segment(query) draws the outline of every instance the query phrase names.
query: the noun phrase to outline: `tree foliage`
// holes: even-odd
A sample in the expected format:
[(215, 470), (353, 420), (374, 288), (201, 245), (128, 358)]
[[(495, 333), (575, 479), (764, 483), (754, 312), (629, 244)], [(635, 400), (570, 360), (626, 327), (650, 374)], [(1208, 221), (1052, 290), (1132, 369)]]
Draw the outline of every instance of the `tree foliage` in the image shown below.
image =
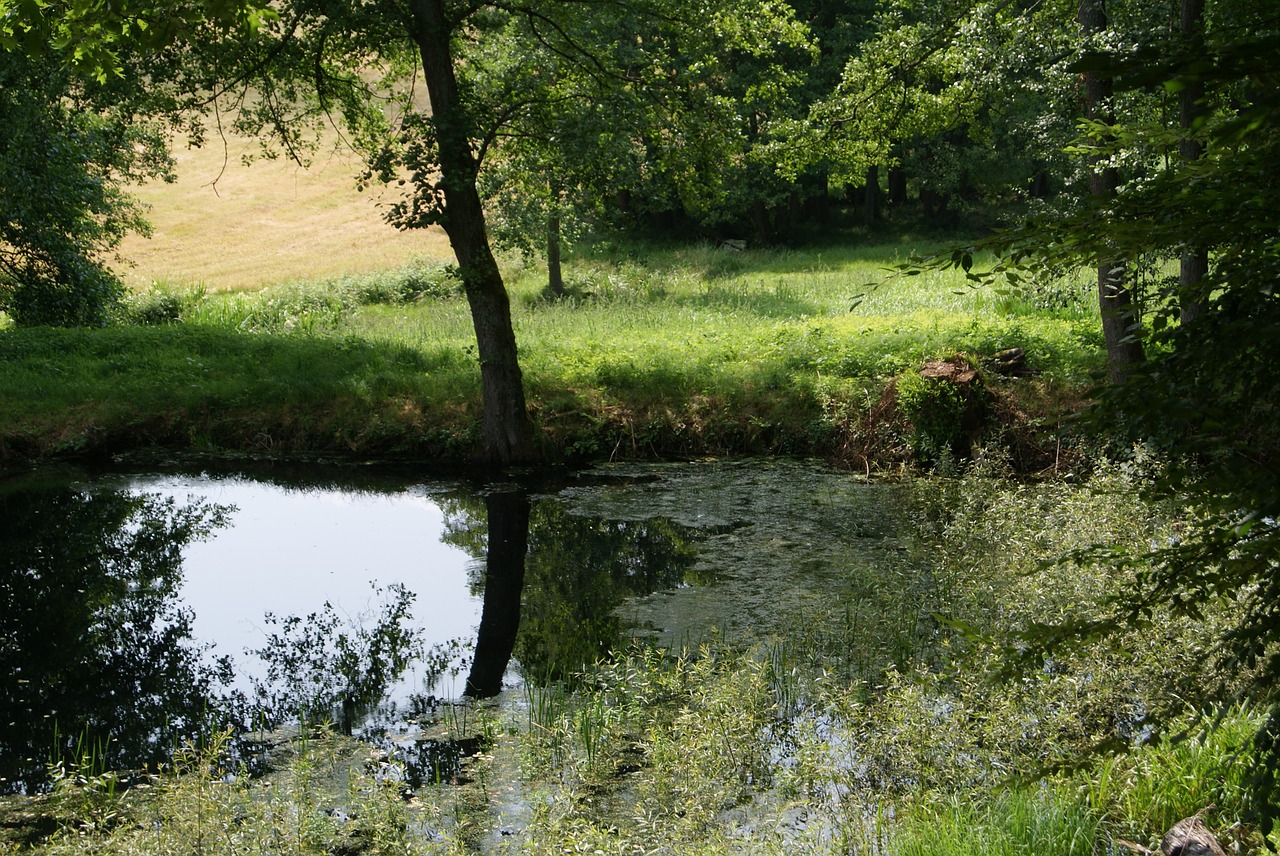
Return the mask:
[(49, 60), (82, 78), (102, 81), (127, 76), (127, 56), (164, 49), (212, 25), (223, 28), (254, 27), (272, 15), (266, 4), (257, 0), (164, 0), (157, 2), (118, 0), (106, 4), (92, 0), (0, 0), (0, 51), (34, 59)]
[[(1209, 603), (1226, 603), (1237, 619), (1206, 653), (1206, 674), (1223, 676), (1201, 696), (1180, 699), (1184, 706), (1204, 712), (1229, 701), (1248, 701), (1271, 710), (1258, 742), (1253, 787), (1264, 831), (1280, 817), (1280, 515), (1280, 393), (1273, 368), (1280, 357), (1280, 189), (1275, 168), (1280, 152), (1280, 18), (1268, 2), (1234, 0), (1213, 6), (1202, 41), (1169, 31), (1123, 49), (1096, 50), (1077, 60), (1074, 69), (1113, 79), (1119, 98), (1132, 91), (1174, 95), (1191, 87), (1203, 87), (1205, 107), (1188, 127), (1144, 117), (1084, 121), (1073, 153), (1114, 163), (1141, 162), (1150, 166), (1129, 172), (1112, 197), (1095, 197), (1064, 216), (1044, 219), (935, 260), (937, 265), (962, 267), (976, 283), (999, 282), (1017, 289), (1037, 277), (1120, 258), (1141, 262), (1129, 283), (1141, 305), (1141, 325), (1130, 332), (1146, 345), (1149, 359), (1122, 382), (1102, 386), (1090, 419), (1110, 436), (1123, 437), (1158, 450), (1168, 467), (1148, 488), (1152, 495), (1184, 508), (1179, 537), (1135, 553), (1100, 547), (1075, 556), (1136, 566), (1136, 584), (1112, 595), (1105, 617), (1038, 627), (1027, 633), (1024, 662), (1035, 664), (1062, 646), (1107, 637), (1168, 611), (1177, 621), (1196, 622)], [(1189, 250), (1208, 251), (1208, 274), (1188, 282), (1169, 270)], [(1203, 156), (1193, 160), (1175, 155), (1188, 135), (1203, 145)], [(999, 259), (990, 270), (975, 270), (973, 252), (992, 249)], [(1183, 313), (1189, 303), (1201, 308), (1192, 318)], [(1229, 683), (1246, 689), (1228, 693)]]
[(681, 93), (694, 93), (678, 71), (690, 57), (723, 55), (699, 48), (705, 45), (765, 58), (778, 48), (772, 37), (788, 24), (786, 7), (764, 0), (746, 4), (676, 0), (632, 0), (619, 4), (488, 2), (450, 3), (434, 0), (341, 7), (321, 0), (293, 0), (278, 5), (279, 20), (261, 28), (237, 52), (212, 51), (202, 54), (212, 80), (243, 80), (245, 88), (226, 94), (242, 131), (272, 134), (291, 154), (301, 157), (309, 130), (339, 118), (345, 134), (370, 158), (365, 180), (395, 181), (406, 191), (387, 211), (388, 220), (403, 229), (442, 225), (452, 245), (474, 324), (481, 372), (486, 456), (493, 463), (507, 463), (536, 457), (510, 314), (509, 298), (490, 245), (487, 215), (480, 192), (482, 171), (506, 147), (536, 169), (590, 161), (575, 150), (552, 164), (530, 141), (540, 138), (568, 143), (581, 128), (573, 117), (615, 97), (632, 104), (675, 99), (666, 107), (668, 148), (700, 153), (707, 138), (698, 109), (682, 110)]
[[(124, 189), (132, 182), (172, 176), (168, 136), (203, 98), (184, 91), (184, 40), (199, 31), (206, 40), (232, 24), (256, 22), (262, 13), (246, 5), (219, 0), (208, 3), (15, 3), (0, 0), (0, 308), (20, 324), (104, 325), (124, 286), (106, 264), (126, 233), (148, 231), (144, 209)], [(197, 124), (184, 127), (199, 136)]]
[(142, 209), (120, 188), (119, 179), (130, 174), (163, 172), (168, 166), (162, 141), (120, 111), (94, 109), (89, 94), (74, 86), (63, 68), (16, 54), (0, 53), (0, 307), (21, 324), (99, 325), (106, 322), (110, 307), (124, 291), (120, 281), (103, 265), (103, 259), (128, 231), (146, 231)]
[[(192, 634), (193, 615), (179, 603), (183, 548), (226, 524), (228, 508), (197, 503), (185, 506), (158, 496), (37, 486), (36, 490), (0, 492), (0, 593), (7, 606), (0, 615), (0, 666), (9, 677), (0, 690), (0, 760), (0, 793), (34, 792), (49, 786), (46, 761), (72, 766), (87, 759), (108, 768), (131, 768), (165, 762), (175, 744), (207, 736), (227, 676), (225, 664), (215, 668)], [(46, 753), (43, 758), (31, 758), (33, 748)]]

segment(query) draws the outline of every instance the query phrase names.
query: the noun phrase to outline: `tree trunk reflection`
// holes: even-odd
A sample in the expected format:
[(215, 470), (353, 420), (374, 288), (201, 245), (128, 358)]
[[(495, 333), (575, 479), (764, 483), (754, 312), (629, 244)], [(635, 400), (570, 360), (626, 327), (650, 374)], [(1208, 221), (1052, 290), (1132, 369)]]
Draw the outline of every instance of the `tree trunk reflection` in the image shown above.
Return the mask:
[(520, 492), (494, 492), (485, 497), (488, 522), (488, 545), (482, 613), (471, 671), (467, 678), (465, 694), (478, 699), (500, 693), (502, 680), (514, 649), (519, 628), (529, 531), (530, 502), (527, 494)]

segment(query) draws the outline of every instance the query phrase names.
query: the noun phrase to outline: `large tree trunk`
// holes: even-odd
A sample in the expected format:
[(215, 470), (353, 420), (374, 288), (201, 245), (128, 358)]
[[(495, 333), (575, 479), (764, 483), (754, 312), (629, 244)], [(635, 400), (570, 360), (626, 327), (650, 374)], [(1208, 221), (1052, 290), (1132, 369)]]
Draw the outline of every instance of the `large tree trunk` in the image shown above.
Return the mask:
[[(1098, 263), (1098, 291), (1105, 345), (1112, 379), (1117, 382), (1125, 380), (1145, 357), (1137, 331), (1137, 317), (1132, 295), (1126, 283), (1128, 268), (1125, 258), (1101, 258)], [(1089, 119), (1114, 123), (1111, 107), (1113, 86), (1110, 78), (1096, 72), (1086, 72), (1084, 76), (1086, 115)], [(1079, 22), (1085, 38), (1104, 31), (1108, 25), (1104, 0), (1079, 0)], [(1115, 167), (1098, 163), (1095, 159), (1090, 177), (1091, 194), (1097, 201), (1113, 197), (1118, 186), (1118, 173)]]
[[(1192, 323), (1205, 312), (1205, 301), (1200, 285), (1208, 273), (1208, 252), (1203, 248), (1193, 247), (1182, 256), (1180, 274), (1180, 299), (1182, 324)], [(1204, 154), (1203, 144), (1192, 136), (1195, 123), (1205, 112), (1203, 83), (1195, 82), (1185, 87), (1179, 94), (1179, 116), (1183, 137), (1180, 144), (1180, 155), (1185, 162), (1197, 162)], [(1181, 32), (1187, 46), (1194, 50), (1202, 50), (1204, 45), (1203, 15), (1204, 11), (1204, 0), (1181, 0), (1180, 16)]]
[(460, 100), (450, 41), (450, 31), (441, 0), (414, 0), (413, 38), (420, 51), (438, 143), (441, 180), (445, 211), (444, 227), (456, 257), (475, 328), (483, 389), (483, 432), (487, 459), (497, 464), (531, 461), (534, 457), (532, 425), (527, 411), (510, 310), (509, 298), (488, 241), (485, 217), (476, 186), (478, 167), (468, 134), (465, 109)]

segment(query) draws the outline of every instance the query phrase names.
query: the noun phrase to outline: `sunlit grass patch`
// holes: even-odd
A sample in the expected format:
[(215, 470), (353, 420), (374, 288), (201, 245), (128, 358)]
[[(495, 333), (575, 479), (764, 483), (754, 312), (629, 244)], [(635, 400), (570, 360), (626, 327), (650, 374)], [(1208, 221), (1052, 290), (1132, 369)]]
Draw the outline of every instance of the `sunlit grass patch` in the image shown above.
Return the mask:
[(355, 178), (362, 167), (354, 153), (339, 148), (318, 152), (311, 165), (303, 168), (284, 159), (243, 165), (242, 156), (257, 153), (257, 141), (231, 136), (223, 140), (213, 133), (203, 149), (175, 147), (177, 182), (155, 182), (134, 190), (143, 203), (149, 205), (153, 237), (129, 236), (121, 246), (119, 272), (130, 286), (140, 290), (159, 280), (183, 286), (202, 283), (211, 290), (255, 288), (301, 278), (319, 278), (399, 267), (417, 258), (448, 260), (451, 254), (441, 229), (400, 231), (385, 222), (379, 205), (394, 198), (394, 191), (357, 192)]
[[(1041, 387), (1078, 390), (1102, 364), (1097, 318), (1087, 313), (1001, 308), (1000, 297), (973, 291), (959, 274), (887, 278), (887, 269), (904, 254), (902, 247), (734, 252), (710, 245), (590, 254), (567, 265), (568, 298), (547, 299), (541, 269), (511, 259), (506, 267), (521, 363), (542, 449), (553, 459), (582, 460), (616, 455), (759, 454), (851, 454), (870, 467), (872, 454), (896, 463), (909, 453), (897, 437), (868, 441), (876, 404), (895, 376), (916, 370), (928, 360), (962, 354), (976, 363), (1005, 348), (1022, 347)], [(29, 449), (32, 437), (64, 433), (73, 441), (36, 442), (45, 450), (119, 442), (131, 432), (147, 441), (222, 449), (255, 436), (276, 452), (348, 449), (356, 455), (448, 447), (469, 458), (478, 427), (458, 420), (478, 418), (478, 361), (469, 309), (452, 268), (431, 261), (378, 272), (285, 282), (255, 291), (221, 292), (166, 283), (130, 297), (117, 330), (58, 334), (16, 330), (9, 333), (12, 448)], [(155, 353), (142, 353), (126, 332), (130, 324), (217, 332), (232, 353), (265, 336), (250, 348), (272, 355), (249, 366), (207, 359), (195, 342), (203, 333), (151, 337)], [(93, 337), (121, 344), (118, 353), (68, 359)], [(19, 340), (41, 341), (61, 335), (81, 343), (61, 350), (49, 340), (24, 357)], [(1021, 395), (1022, 407), (1054, 413), (1051, 398)], [(328, 349), (346, 356), (301, 360), (285, 355)], [(361, 350), (379, 357), (356, 370), (347, 357)], [(357, 407), (370, 407), (368, 430), (355, 424)]]
[(968, 796), (953, 796), (938, 807), (916, 809), (894, 824), (890, 837), (890, 850), (899, 856), (1018, 856), (1035, 853), (1039, 856), (1089, 856), (1097, 851), (1101, 835), (1100, 820), (1067, 790), (1053, 788), (1028, 788), (1003, 792), (988, 804), (977, 803)]

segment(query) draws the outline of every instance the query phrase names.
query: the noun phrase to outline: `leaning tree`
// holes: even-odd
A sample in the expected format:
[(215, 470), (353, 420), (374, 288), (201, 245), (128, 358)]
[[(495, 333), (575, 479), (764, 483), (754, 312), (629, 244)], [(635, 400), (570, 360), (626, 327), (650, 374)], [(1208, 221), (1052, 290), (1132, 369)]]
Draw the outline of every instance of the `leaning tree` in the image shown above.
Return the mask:
[[(503, 146), (538, 129), (560, 128), (562, 144), (570, 144), (574, 104), (585, 121), (597, 103), (623, 92), (625, 105), (679, 104), (684, 71), (720, 51), (735, 50), (763, 57), (804, 38), (785, 4), (762, 0), (740, 3), (729, 0), (623, 0), (601, 3), (578, 0), (426, 0), (349, 4), (318, 0), (284, 0), (272, 5), (279, 17), (254, 32), (233, 52), (221, 47), (204, 50), (199, 64), (221, 107), (235, 112), (238, 130), (273, 139), (291, 156), (302, 158), (316, 128), (333, 122), (368, 159), (367, 180), (394, 181), (404, 189), (403, 197), (389, 209), (388, 219), (401, 229), (442, 226), (452, 246), (474, 325), (481, 372), (485, 458), (496, 465), (533, 460), (537, 453), (526, 403), (508, 294), (491, 246), (485, 202), (480, 189), (482, 172)], [(702, 143), (695, 131), (684, 136), (685, 146)], [(616, 119), (624, 129), (633, 118), (623, 111)], [(588, 149), (573, 160), (596, 156)]]

